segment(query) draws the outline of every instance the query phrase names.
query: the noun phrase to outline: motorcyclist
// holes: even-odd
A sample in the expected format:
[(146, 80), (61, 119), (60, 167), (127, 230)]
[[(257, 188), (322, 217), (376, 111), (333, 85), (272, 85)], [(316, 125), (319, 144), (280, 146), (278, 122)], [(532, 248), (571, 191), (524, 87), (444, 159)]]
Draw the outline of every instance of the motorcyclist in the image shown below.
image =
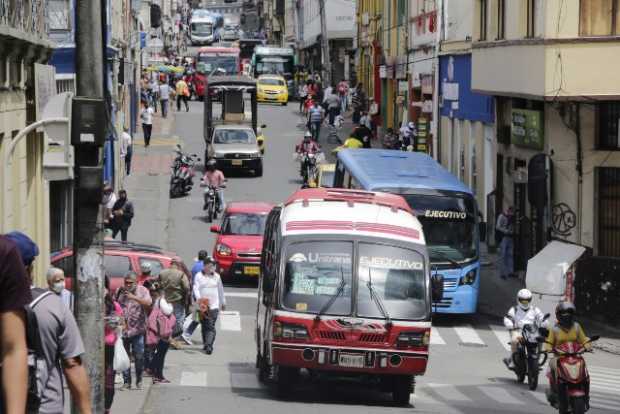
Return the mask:
[(408, 149), (409, 146), (413, 145), (413, 140), (417, 133), (414, 122), (410, 122), (406, 125), (403, 125), (400, 129), (401, 141), (404, 149)]
[(540, 309), (535, 306), (531, 306), (532, 294), (528, 289), (521, 289), (517, 294), (517, 304), (509, 309), (507, 314), (504, 318), (504, 325), (510, 331), (511, 347), (511, 355), (503, 360), (509, 369), (514, 369), (514, 361), (512, 357), (517, 351), (519, 342), (523, 339), (521, 335), (524, 324), (536, 324), (540, 327), (543, 326), (544, 315)]
[[(591, 350), (591, 344), (582, 327), (575, 319), (576, 308), (574, 304), (568, 301), (562, 301), (555, 308), (556, 322), (550, 330), (545, 342), (544, 349), (546, 352), (550, 352), (555, 348), (565, 343), (576, 342), (583, 346), (587, 350)], [(551, 378), (556, 378), (557, 358), (558, 357), (554, 356), (549, 359), (549, 369), (551, 373)], [(557, 388), (553, 380), (549, 391), (548, 398), (551, 403), (557, 402)]]
[(321, 150), (319, 146), (313, 139), (312, 133), (310, 131), (306, 131), (303, 139), (301, 143), (297, 144), (295, 150), (298, 157), (300, 161), (300, 174), (303, 178), (307, 160), (306, 154), (313, 154), (315, 155), (321, 152)]
[[(215, 159), (212, 158), (207, 161), (206, 166), (206, 170), (204, 175), (201, 181), (203, 185), (211, 186), (215, 188), (218, 197), (219, 203), (219, 207), (218, 212), (222, 211), (225, 208), (224, 191), (223, 189), (226, 182), (226, 179), (224, 175), (221, 171), (217, 169), (217, 163)], [(207, 205), (206, 201), (202, 209), (206, 211)]]

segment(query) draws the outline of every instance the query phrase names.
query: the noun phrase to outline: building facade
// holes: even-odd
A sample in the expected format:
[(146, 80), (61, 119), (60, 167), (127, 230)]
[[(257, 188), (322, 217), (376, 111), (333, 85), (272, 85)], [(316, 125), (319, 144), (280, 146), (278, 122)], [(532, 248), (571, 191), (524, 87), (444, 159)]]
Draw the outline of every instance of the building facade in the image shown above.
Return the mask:
[(357, 4), (356, 23), (357, 34), (356, 39), (356, 52), (355, 56), (357, 81), (362, 84), (368, 96), (369, 102), (374, 104), (380, 108), (379, 113), (375, 120), (381, 125), (383, 125), (381, 114), (381, 104), (383, 101), (383, 82), (381, 76), (381, 66), (385, 64), (383, 41), (384, 15), (384, 1), (362, 0), (358, 0)]

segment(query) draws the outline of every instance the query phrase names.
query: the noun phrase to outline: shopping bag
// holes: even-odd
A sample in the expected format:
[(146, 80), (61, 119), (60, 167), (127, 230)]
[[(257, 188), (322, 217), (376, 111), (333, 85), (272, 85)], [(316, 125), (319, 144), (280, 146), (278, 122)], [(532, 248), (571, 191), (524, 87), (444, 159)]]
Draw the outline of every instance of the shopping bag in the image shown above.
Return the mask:
[(192, 313), (190, 312), (185, 318), (183, 324), (183, 332), (186, 332), (188, 329), (190, 325), (194, 320), (194, 317)]
[(128, 370), (130, 367), (130, 360), (128, 355), (123, 344), (122, 338), (119, 336), (116, 341), (114, 349), (113, 369), (117, 372), (122, 372)]

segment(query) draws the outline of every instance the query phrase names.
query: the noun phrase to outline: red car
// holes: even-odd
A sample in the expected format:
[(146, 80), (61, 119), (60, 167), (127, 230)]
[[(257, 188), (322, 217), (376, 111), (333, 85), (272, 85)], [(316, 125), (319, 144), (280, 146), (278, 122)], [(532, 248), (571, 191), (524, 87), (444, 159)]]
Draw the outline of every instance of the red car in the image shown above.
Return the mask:
[(218, 264), (219, 270), (223, 279), (231, 280), (244, 277), (258, 278), (260, 274), (260, 262), (265, 224), (267, 216), (273, 207), (273, 204), (253, 202), (234, 202), (228, 204), (223, 215), (221, 226), (213, 225), (211, 231), (218, 234), (214, 248), (213, 255)]
[[(104, 244), (104, 266), (105, 272), (110, 278), (110, 287), (113, 292), (124, 283), (124, 277), (130, 270), (141, 276), (141, 265), (144, 263), (151, 263), (151, 273), (152, 277), (157, 277), (162, 269), (169, 268), (172, 260), (176, 259), (180, 261), (184, 272), (190, 281), (191, 279), (191, 274), (180, 258), (175, 253), (167, 252), (156, 246), (133, 243), (122, 243), (115, 241), (106, 241)], [(64, 270), (65, 276), (65, 284), (67, 289), (71, 289), (74, 274), (73, 269), (73, 265), (72, 248), (68, 247), (59, 251), (53, 253), (51, 257), (51, 264)], [(145, 280), (139, 280), (141, 284)]]

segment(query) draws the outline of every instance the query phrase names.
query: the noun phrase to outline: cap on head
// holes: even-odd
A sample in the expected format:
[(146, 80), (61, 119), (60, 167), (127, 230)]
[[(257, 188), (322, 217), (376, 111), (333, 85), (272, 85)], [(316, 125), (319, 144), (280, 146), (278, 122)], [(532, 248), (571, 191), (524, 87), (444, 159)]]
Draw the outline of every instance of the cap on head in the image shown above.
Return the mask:
[(216, 264), (216, 262), (214, 258), (210, 256), (208, 256), (204, 261), (204, 263), (205, 265), (210, 264)]
[(15, 244), (19, 252), (23, 262), (24, 266), (29, 266), (34, 261), (35, 257), (39, 255), (39, 249), (35, 242), (25, 234), (18, 231), (14, 231), (4, 235), (9, 239)]
[(207, 257), (208, 259), (208, 252), (205, 250), (200, 250), (198, 253), (198, 260), (202, 261), (204, 262)]

